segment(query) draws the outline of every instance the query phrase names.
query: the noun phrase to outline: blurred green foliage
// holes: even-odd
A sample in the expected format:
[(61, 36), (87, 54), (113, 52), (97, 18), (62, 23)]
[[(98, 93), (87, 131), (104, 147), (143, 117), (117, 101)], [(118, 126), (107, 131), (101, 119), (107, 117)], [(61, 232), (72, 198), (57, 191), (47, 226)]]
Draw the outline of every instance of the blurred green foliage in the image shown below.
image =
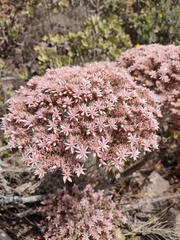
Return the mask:
[(26, 32), (27, 28), (26, 24), (31, 21), (39, 19), (38, 18), (40, 13), (40, 9), (44, 9), (49, 12), (50, 11), (56, 11), (68, 8), (69, 4), (69, 0), (60, 0), (54, 3), (50, 0), (1, 0), (0, 3), (0, 55), (4, 57), (7, 57), (11, 49), (15, 46), (20, 42), (20, 38), (22, 34)]
[[(58, 32), (48, 32), (34, 48), (39, 66), (38, 74), (42, 75), (47, 68), (55, 68), (67, 65), (82, 65), (87, 62), (106, 60), (118, 60), (122, 52), (133, 46), (138, 46), (144, 44), (156, 43), (180, 45), (180, 3), (176, 0), (120, 0), (61, 0), (57, 1), (45, 0), (2, 0), (0, 4), (0, 31), (1, 43), (0, 52), (2, 57), (8, 56), (10, 49), (19, 44), (20, 38), (22, 34), (26, 35), (26, 25), (28, 21), (37, 21), (40, 13), (38, 9), (42, 9), (49, 14), (57, 13), (62, 14), (75, 8), (84, 6), (87, 10), (87, 14), (88, 18), (84, 21), (83, 26), (79, 32), (70, 32), (66, 35), (58, 34)], [(20, 72), (22, 78), (27, 80), (29, 78), (27, 70)]]
[(46, 36), (43, 37), (43, 42), (37, 45), (34, 49), (36, 52), (38, 56), (39, 66), (39, 72), (38, 70), (39, 75), (43, 75), (45, 72), (47, 68), (59, 68), (65, 65), (70, 65), (73, 63), (72, 62), (69, 56), (61, 53), (61, 42), (63, 47), (64, 47), (64, 42), (66, 41), (66, 37), (59, 35), (54, 35), (51, 33)]
[[(84, 28), (80, 31), (76, 33), (69, 32), (67, 36), (58, 35), (54, 35), (51, 33), (43, 38), (43, 42), (37, 45), (34, 49), (37, 53), (40, 66), (39, 73), (40, 75), (44, 73), (47, 68), (53, 68), (60, 67), (64, 65), (82, 65), (87, 62), (105, 60), (118, 60), (122, 52), (133, 46), (132, 45), (129, 36), (125, 34), (125, 33), (122, 27), (122, 20), (115, 15), (111, 15), (106, 19), (101, 19), (98, 15), (94, 15), (86, 20), (84, 24)], [(60, 54), (64, 49), (68, 50), (66, 54)]]
[(145, 44), (158, 43), (166, 45), (171, 43), (178, 44), (178, 40), (180, 39), (180, 5), (179, 3), (175, 6), (172, 5), (172, 1), (168, 0), (167, 1), (161, 0), (152, 1), (140, 0), (141, 1), (136, 1), (132, 4), (133, 10), (131, 14), (129, 14), (128, 21), (125, 27), (127, 32), (130, 34), (132, 42), (135, 44)]
[(70, 49), (68, 53), (75, 63), (79, 63), (83, 64), (85, 62), (105, 60), (118, 60), (121, 53), (131, 47), (132, 47), (131, 41), (128, 35), (126, 35), (122, 27), (122, 21), (119, 17), (115, 15), (111, 15), (105, 19), (101, 19), (99, 15), (94, 15), (85, 21), (83, 29), (76, 34), (70, 32), (67, 38), (67, 41), (69, 45)]
[[(121, 52), (126, 50), (132, 46), (129, 36), (125, 34), (125, 33), (121, 26), (121, 20), (116, 17), (118, 16), (112, 16), (107, 19), (100, 20), (99, 15), (95, 15), (85, 21), (83, 29), (77, 33), (70, 32), (67, 36), (58, 35), (54, 35), (51, 33), (43, 38), (43, 42), (37, 45), (34, 49), (37, 53), (40, 66), (39, 71), (39, 75), (43, 74), (47, 68), (55, 68), (60, 67), (64, 65), (72, 65), (77, 64), (82, 65), (86, 62), (94, 61), (107, 60), (118, 60), (120, 56)], [(68, 49), (67, 54), (60, 54), (64, 49)]]
[(25, 29), (23, 25), (23, 18), (25, 14), (25, 13), (30, 15), (30, 16), (34, 13), (32, 12), (31, 14), (31, 9), (32, 7), (30, 3), (33, 2), (34, 5), (35, 1), (30, 0), (25, 3), (23, 2), (25, 1), (19, 1), (13, 0), (15, 1), (2, 0), (0, 3), (0, 31), (1, 45), (0, 52), (1, 56), (5, 57), (8, 55), (10, 48), (12, 48), (18, 43), (19, 39), (18, 40), (19, 35), (23, 33)]
[[(39, 74), (44, 74), (46, 67), (60, 67), (64, 65), (82, 65), (87, 62), (106, 60), (118, 60), (122, 52), (133, 46), (138, 46), (144, 44), (156, 43), (167, 44), (179, 44), (180, 34), (180, 6), (179, 2), (175, 3), (169, 0), (165, 1), (166, 0), (133, 0), (129, 1), (117, 0), (95, 1), (91, 0), (87, 0), (86, 4), (93, 6), (95, 14), (90, 17), (85, 21), (82, 29), (76, 33), (69, 32), (67, 36), (63, 36), (50, 34), (49, 38), (45, 37), (43, 42), (39, 44), (35, 47), (40, 65), (40, 69)], [(75, 3), (83, 1), (72, 1)], [(53, 39), (59, 39), (59, 41), (55, 41)]]
[(160, 43), (165, 45), (170, 43), (179, 44), (180, 34), (180, 2), (176, 0), (133, 0), (129, 1), (117, 0), (106, 0), (105, 3), (105, 11), (107, 15), (112, 13), (120, 17), (123, 21), (123, 29), (125, 29), (126, 34), (129, 34), (133, 45), (140, 44)]

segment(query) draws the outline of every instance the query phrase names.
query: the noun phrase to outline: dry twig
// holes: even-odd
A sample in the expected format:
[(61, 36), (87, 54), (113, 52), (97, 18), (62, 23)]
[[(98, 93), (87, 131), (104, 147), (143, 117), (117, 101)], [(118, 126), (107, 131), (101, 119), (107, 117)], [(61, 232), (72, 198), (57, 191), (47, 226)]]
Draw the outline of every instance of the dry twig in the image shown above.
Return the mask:
[(136, 228), (130, 232), (126, 233), (125, 236), (129, 236), (133, 237), (138, 234), (139, 235), (143, 235), (149, 238), (150, 239), (155, 239), (174, 240), (178, 240), (179, 238), (172, 228), (169, 228), (167, 225), (167, 221), (162, 221), (162, 218), (164, 214), (172, 205), (172, 204), (166, 208), (151, 218), (146, 222), (140, 226)]
[[(133, 209), (135, 210), (140, 208), (145, 205), (153, 203), (156, 203), (161, 201), (168, 200), (174, 198), (180, 198), (180, 194), (177, 194), (169, 196), (164, 196), (151, 199), (148, 199), (132, 205), (128, 207), (124, 206), (123, 207), (123, 212), (132, 210)], [(122, 205), (121, 203), (120, 205)], [(127, 203), (126, 204), (127, 206)]]
[(36, 196), (22, 197), (16, 196), (12, 196), (8, 198), (2, 199), (0, 199), (0, 204), (7, 204), (15, 202), (24, 203), (22, 204), (29, 203), (45, 200), (44, 199), (48, 196), (44, 195), (34, 195)]

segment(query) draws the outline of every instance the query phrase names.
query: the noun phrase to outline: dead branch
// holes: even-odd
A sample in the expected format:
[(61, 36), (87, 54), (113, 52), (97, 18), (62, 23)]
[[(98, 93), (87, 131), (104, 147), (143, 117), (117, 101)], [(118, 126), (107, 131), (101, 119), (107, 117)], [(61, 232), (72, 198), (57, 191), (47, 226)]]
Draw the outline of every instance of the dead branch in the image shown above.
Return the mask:
[(29, 209), (25, 211), (24, 211), (13, 215), (19, 218), (21, 218), (25, 217), (29, 215), (37, 214), (40, 212), (36, 209), (31, 209), (33, 208)]
[(20, 169), (21, 168), (15, 167), (17, 168), (11, 167), (4, 169), (0, 169), (0, 173), (4, 173), (7, 172), (5, 173), (9, 172), (8, 173), (12, 172), (15, 173), (30, 172), (31, 170), (32, 169), (28, 167)]
[(0, 81), (5, 81), (18, 80), (16, 78), (12, 77), (2, 77), (1, 79), (0, 77)]
[(8, 181), (3, 177), (4, 176), (0, 174), (0, 183), (1, 187), (3, 187), (4, 188), (6, 192), (11, 192), (11, 189), (8, 185)]
[(30, 203), (44, 200), (48, 197), (45, 195), (34, 195), (36, 196), (22, 197), (16, 196), (12, 196), (8, 198), (2, 199), (0, 199), (0, 204), (5, 204), (14, 203), (16, 202), (25, 204), (26, 203)]
[[(174, 198), (180, 198), (180, 194), (174, 194), (176, 195), (167, 196), (157, 197), (159, 198), (148, 199), (132, 205), (127, 207), (125, 206), (123, 206), (122, 210), (123, 212), (127, 211), (134, 210), (138, 209), (145, 205), (155, 203), (162, 201), (168, 200)], [(120, 204), (121, 206), (124, 204)], [(127, 206), (127, 203), (126, 204)]]

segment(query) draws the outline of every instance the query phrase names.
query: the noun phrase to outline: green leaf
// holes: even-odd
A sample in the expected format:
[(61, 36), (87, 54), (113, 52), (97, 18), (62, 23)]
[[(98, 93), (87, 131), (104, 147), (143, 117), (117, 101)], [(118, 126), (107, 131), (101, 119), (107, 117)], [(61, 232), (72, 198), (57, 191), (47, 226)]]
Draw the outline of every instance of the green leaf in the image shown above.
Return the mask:
[(120, 173), (116, 173), (115, 176), (117, 180), (120, 176)]
[(87, 49), (91, 48), (89, 46), (89, 44), (86, 40), (82, 40), (81, 42), (83, 47), (86, 49)]
[(56, 45), (60, 43), (61, 41), (61, 36), (57, 34), (58, 35), (52, 36), (51, 35), (50, 40), (52, 44), (52, 45)]
[(99, 21), (99, 25), (98, 23), (100, 29), (103, 29), (104, 25), (102, 21)]
[(46, 53), (42, 52), (41, 51), (39, 57), (38, 55), (38, 60), (42, 62), (44, 62), (44, 63), (49, 61), (49, 58)]
[(91, 17), (91, 21), (94, 26), (97, 24), (98, 24), (99, 18), (100, 17), (96, 15)]
[(45, 35), (43, 38), (43, 42), (44, 40), (46, 42), (49, 38), (49, 37)]
[(0, 60), (0, 68), (1, 70), (4, 66), (4, 62), (1, 58)]
[(69, 1), (67, 0), (62, 0), (58, 2), (58, 5), (63, 8), (68, 8), (69, 6)]

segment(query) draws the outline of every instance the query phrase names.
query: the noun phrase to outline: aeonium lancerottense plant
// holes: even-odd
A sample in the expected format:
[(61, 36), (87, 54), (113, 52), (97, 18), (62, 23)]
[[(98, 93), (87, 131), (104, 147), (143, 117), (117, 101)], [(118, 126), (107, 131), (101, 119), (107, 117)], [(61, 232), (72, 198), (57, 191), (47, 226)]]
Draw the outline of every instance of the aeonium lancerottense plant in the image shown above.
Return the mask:
[(105, 165), (114, 166), (120, 172), (126, 160), (132, 159), (137, 160), (139, 156), (140, 152), (148, 152), (158, 148), (156, 132), (158, 128), (158, 123), (155, 117), (161, 117), (160, 106), (160, 100), (157, 95), (150, 90), (140, 85), (139, 86), (133, 81), (133, 77), (128, 73), (126, 69), (117, 67), (115, 62), (95, 62), (82, 67), (77, 66), (71, 67), (63, 67), (59, 69), (48, 69), (45, 75), (41, 77), (35, 76), (28, 82), (26, 87), (22, 87), (17, 91), (17, 95), (13, 97), (8, 101), (9, 107), (9, 113), (3, 117), (3, 127), (5, 131), (5, 135), (9, 136), (9, 148), (17, 147), (23, 151), (24, 160), (27, 165), (36, 168), (35, 172), (41, 179), (48, 169), (53, 172), (56, 168), (61, 168), (64, 182), (68, 181), (72, 181), (71, 177), (73, 173), (78, 176), (85, 173), (84, 164), (90, 154), (97, 158), (99, 165)]
[(137, 48), (133, 48), (128, 50), (122, 54), (118, 62), (118, 66), (126, 68), (133, 78), (137, 83), (147, 87), (158, 94), (163, 96), (162, 100), (170, 102), (174, 100), (175, 96), (179, 95), (180, 89), (180, 46), (170, 45), (165, 46), (158, 44), (152, 44), (147, 46), (145, 45), (140, 46)]
[(51, 194), (49, 199), (44, 201), (43, 204), (45, 206), (40, 207), (40, 211), (48, 217), (45, 220), (41, 221), (42, 231), (45, 233), (44, 238), (53, 240), (62, 239), (75, 240), (73, 239), (90, 240), (124, 240), (124, 236), (119, 228), (120, 222), (126, 223), (126, 218), (122, 215), (121, 211), (115, 208), (115, 203), (111, 200), (112, 196), (103, 197), (103, 191), (99, 191), (95, 192), (89, 184), (83, 191), (79, 191), (76, 185), (73, 188), (73, 194), (70, 195), (68, 191), (64, 189), (58, 191), (58, 195)]
[(118, 66), (126, 68), (133, 78), (136, 83), (145, 87), (153, 91), (161, 97), (161, 101), (163, 102), (162, 109), (161, 108), (163, 117), (160, 122), (160, 127), (162, 127), (164, 123), (168, 123), (171, 128), (180, 129), (180, 114), (179, 110), (180, 94), (180, 46), (170, 45), (165, 46), (158, 44), (152, 44), (147, 46), (143, 45), (137, 48), (133, 48), (128, 50), (122, 54), (118, 62)]
[[(17, 94), (9, 100), (9, 113), (3, 117), (3, 126), (5, 133), (9, 138), (9, 148), (17, 147), (22, 150), (25, 163), (29, 166), (36, 168), (35, 172), (41, 179), (48, 169), (53, 172), (56, 168), (61, 168), (64, 182), (72, 180), (72, 175), (86, 174), (84, 165), (91, 153), (99, 165), (106, 165), (110, 168), (114, 166), (120, 173), (127, 159), (137, 160), (141, 152), (146, 153), (158, 148), (156, 131), (158, 127), (157, 117), (161, 117), (160, 106), (160, 98), (150, 90), (136, 84), (125, 68), (119, 68), (115, 62), (95, 62), (82, 67), (63, 67), (59, 69), (48, 69), (43, 77), (34, 77), (28, 82), (26, 87), (21, 87)], [(44, 201), (40, 211), (46, 218), (40, 222), (45, 239), (55, 240), (60, 239), (70, 239), (93, 240), (102, 239), (109, 240), (116, 239), (123, 240), (124, 236), (119, 228), (120, 222), (125, 223), (126, 219), (116, 207), (110, 196), (104, 197), (102, 191), (95, 192), (89, 184), (82, 192), (74, 185), (71, 195), (66, 189), (60, 190), (57, 195), (51, 195), (49, 199)]]

